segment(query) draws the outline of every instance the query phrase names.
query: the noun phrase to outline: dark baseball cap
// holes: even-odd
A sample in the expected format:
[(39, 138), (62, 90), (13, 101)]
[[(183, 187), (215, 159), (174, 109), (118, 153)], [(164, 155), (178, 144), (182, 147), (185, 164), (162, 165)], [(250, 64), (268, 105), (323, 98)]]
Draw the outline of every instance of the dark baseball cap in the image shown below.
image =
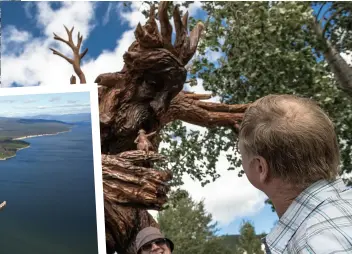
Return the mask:
[(173, 251), (174, 247), (174, 246), (173, 242), (169, 239), (164, 237), (161, 233), (159, 229), (154, 227), (146, 227), (137, 234), (136, 241), (137, 253), (138, 253), (143, 245), (151, 241), (158, 239), (165, 239), (169, 244), (171, 251)]

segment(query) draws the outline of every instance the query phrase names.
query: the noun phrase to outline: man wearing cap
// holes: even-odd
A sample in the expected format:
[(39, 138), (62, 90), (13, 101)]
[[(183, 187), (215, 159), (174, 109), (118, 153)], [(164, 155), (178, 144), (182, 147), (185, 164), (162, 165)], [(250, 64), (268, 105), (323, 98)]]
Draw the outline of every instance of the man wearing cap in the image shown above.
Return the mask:
[(137, 234), (136, 240), (137, 254), (171, 254), (174, 248), (174, 244), (171, 240), (166, 238), (161, 234), (160, 230), (154, 227), (146, 227)]

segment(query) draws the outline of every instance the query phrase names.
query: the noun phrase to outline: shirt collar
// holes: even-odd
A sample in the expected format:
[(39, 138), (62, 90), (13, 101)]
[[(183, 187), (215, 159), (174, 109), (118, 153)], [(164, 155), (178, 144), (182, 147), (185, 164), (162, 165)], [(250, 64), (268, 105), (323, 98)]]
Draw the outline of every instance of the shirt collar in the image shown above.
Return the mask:
[(313, 210), (328, 198), (334, 196), (348, 188), (346, 186), (341, 178), (337, 178), (335, 181), (331, 182), (324, 180), (317, 181), (302, 192), (292, 203), (280, 219), (277, 224), (265, 238), (263, 241), (266, 246), (266, 249), (271, 249), (266, 253), (282, 253), (286, 247), (289, 241), (302, 223), (309, 215)]

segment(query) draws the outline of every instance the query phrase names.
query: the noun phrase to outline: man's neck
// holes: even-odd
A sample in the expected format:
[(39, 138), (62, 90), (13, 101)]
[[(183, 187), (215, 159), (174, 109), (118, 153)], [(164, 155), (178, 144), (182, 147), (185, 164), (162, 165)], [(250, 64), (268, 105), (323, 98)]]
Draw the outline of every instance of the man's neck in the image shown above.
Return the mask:
[(277, 214), (279, 218), (281, 218), (297, 196), (304, 190), (300, 188), (296, 188), (280, 181), (281, 180), (276, 180), (277, 182), (270, 186), (275, 186), (266, 191), (266, 193), (269, 198), (272, 202), (275, 208)]

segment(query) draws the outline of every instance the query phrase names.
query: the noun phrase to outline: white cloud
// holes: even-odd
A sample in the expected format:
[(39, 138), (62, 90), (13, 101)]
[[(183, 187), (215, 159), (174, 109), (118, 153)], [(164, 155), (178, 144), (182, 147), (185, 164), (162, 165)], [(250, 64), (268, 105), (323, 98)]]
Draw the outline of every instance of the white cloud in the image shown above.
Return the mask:
[[(149, 6), (141, 1), (134, 1), (132, 2), (131, 3), (131, 11), (129, 11), (124, 8), (120, 8), (119, 14), (121, 15), (121, 18), (123, 22), (127, 22), (130, 27), (134, 29), (140, 22), (143, 26), (147, 19), (142, 13), (143, 10), (148, 10)], [(122, 4), (119, 5), (122, 7)]]
[(202, 5), (201, 1), (194, 1), (194, 3), (192, 4), (187, 8), (183, 6), (182, 5), (183, 2), (186, 2), (184, 1), (175, 1), (174, 4), (177, 5), (175, 4), (180, 4), (180, 9), (184, 14), (187, 10), (189, 12), (189, 16), (195, 16), (199, 10), (201, 10)]
[(94, 26), (93, 19), (94, 21), (94, 9), (95, 5), (94, 2), (61, 2), (62, 6), (59, 10), (53, 10), (48, 2), (39, 2), (37, 5), (38, 9), (37, 24), (44, 32), (50, 39), (54, 31), (63, 31), (63, 25), (69, 26), (72, 24), (74, 24), (76, 31), (80, 31), (80, 33), (86, 36), (87, 39), (89, 33)]
[(4, 31), (4, 32), (3, 36), (7, 38), (5, 39), (13, 43), (22, 43), (28, 41), (31, 36), (27, 31), (21, 31), (16, 28), (17, 27), (12, 26), (8, 26)]
[[(190, 86), (187, 82), (184, 87), (184, 90), (196, 93), (197, 94), (210, 94), (211, 96), (211, 92), (208, 91), (204, 89), (203, 84), (203, 79), (199, 78), (197, 78), (197, 85), (195, 86)], [(203, 100), (205, 101), (214, 102), (218, 102), (220, 101), (220, 97), (218, 96), (214, 96), (207, 100)]]
[(249, 216), (255, 214), (264, 207), (265, 195), (253, 187), (244, 175), (242, 178), (238, 177), (238, 171), (229, 171), (226, 169), (230, 166), (226, 159), (226, 155), (223, 153), (220, 155), (216, 170), (222, 176), (214, 182), (202, 187), (200, 184), (193, 181), (188, 177), (184, 178), (185, 183), (184, 188), (189, 191), (194, 199), (198, 201), (204, 199), (205, 207), (213, 216), (214, 220), (219, 222), (220, 226), (223, 226), (228, 224), (235, 219), (242, 216)]
[[(254, 215), (260, 212), (260, 210), (264, 208), (264, 202), (266, 198), (265, 194), (253, 187), (249, 182), (246, 176), (238, 177), (238, 171), (228, 171), (229, 164), (227, 161), (225, 153), (222, 153), (219, 158), (216, 168), (217, 172), (222, 176), (214, 182), (208, 184), (203, 188), (199, 182), (194, 181), (188, 176), (183, 176), (184, 185), (180, 188), (187, 190), (193, 199), (197, 201), (204, 200), (206, 210), (213, 215), (213, 220), (218, 222), (220, 227), (228, 225), (233, 221), (241, 217)], [(148, 211), (156, 219), (157, 211)]]
[(32, 12), (31, 14), (30, 8), (34, 7), (33, 6), (33, 3), (32, 2), (28, 2), (24, 4), (25, 14), (28, 18), (32, 19), (33, 17)]
[(111, 11), (113, 10), (113, 3), (111, 2), (109, 2), (108, 7), (104, 15), (103, 20), (103, 25), (106, 25), (110, 20)]
[(348, 51), (341, 53), (342, 58), (344, 58), (346, 62), (347, 62), (349, 66), (352, 66), (352, 53), (351, 51)]

